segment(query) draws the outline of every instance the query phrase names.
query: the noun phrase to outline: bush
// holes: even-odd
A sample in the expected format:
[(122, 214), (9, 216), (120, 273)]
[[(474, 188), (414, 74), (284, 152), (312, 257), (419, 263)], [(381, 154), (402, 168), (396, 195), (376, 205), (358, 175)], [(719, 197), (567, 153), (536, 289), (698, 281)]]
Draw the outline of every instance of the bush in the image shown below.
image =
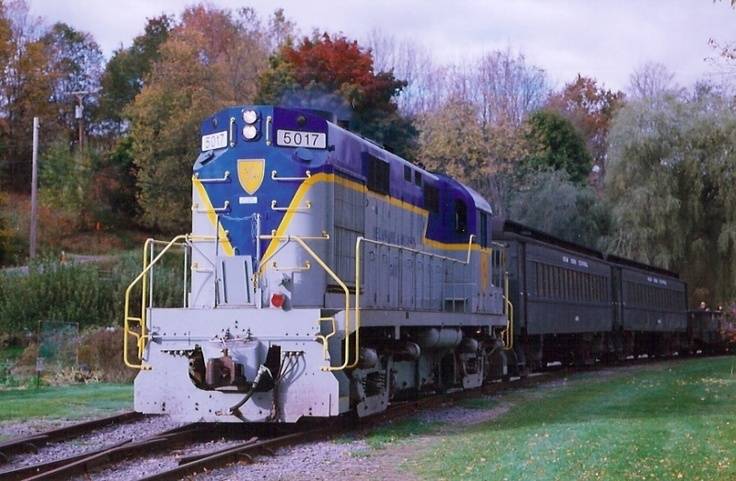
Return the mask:
[[(61, 385), (82, 382), (113, 382), (120, 383), (131, 382), (138, 371), (125, 367), (123, 360), (123, 352), (122, 329), (109, 327), (88, 329), (78, 338), (78, 365), (70, 364), (47, 364), (42, 376), (42, 384)], [(38, 346), (37, 342), (31, 342), (25, 348), (17, 359), (3, 363), (0, 367), (0, 386), (7, 387), (19, 386), (33, 382), (36, 374), (36, 362), (38, 354)], [(129, 346), (129, 355), (132, 359), (136, 352), (136, 345), (132, 342)]]
[[(122, 322), (124, 294), (130, 282), (139, 274), (141, 267), (139, 255), (128, 253), (105, 265), (90, 263), (62, 263), (56, 260), (46, 259), (32, 263), (27, 271), (0, 272), (0, 332), (13, 333), (17, 336), (35, 332), (39, 321), (62, 321), (79, 323), (80, 330), (94, 326), (120, 326)], [(180, 256), (172, 255), (164, 258), (163, 262), (154, 270), (154, 305), (158, 307), (180, 306), (182, 297), (182, 264)], [(139, 299), (140, 293), (133, 293), (132, 300)], [(140, 308), (133, 303), (131, 310)]]
[[(96, 328), (88, 330), (81, 336), (79, 350), (79, 358), (80, 372), (85, 378), (108, 382), (130, 382), (135, 376), (137, 371), (126, 367), (123, 362), (123, 354), (122, 329), (117, 328)], [(135, 343), (131, 343), (128, 350), (130, 359), (134, 358), (136, 351)]]

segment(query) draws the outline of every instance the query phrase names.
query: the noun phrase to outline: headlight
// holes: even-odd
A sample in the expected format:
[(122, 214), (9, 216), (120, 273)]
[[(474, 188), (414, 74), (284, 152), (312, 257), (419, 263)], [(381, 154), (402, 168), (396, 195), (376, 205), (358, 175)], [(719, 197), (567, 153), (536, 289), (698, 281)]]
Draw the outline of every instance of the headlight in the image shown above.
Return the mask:
[(258, 114), (256, 111), (252, 110), (247, 110), (243, 112), (243, 120), (248, 124), (254, 124), (258, 119)]
[(246, 140), (251, 140), (255, 139), (258, 133), (257, 128), (253, 125), (246, 125), (243, 129), (243, 135)]

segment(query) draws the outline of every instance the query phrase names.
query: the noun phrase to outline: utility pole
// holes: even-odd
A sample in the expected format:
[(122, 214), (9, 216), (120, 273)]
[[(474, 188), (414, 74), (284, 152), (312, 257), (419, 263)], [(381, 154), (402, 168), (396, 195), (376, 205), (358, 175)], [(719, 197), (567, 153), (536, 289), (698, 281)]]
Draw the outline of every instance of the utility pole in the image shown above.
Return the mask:
[(84, 139), (84, 133), (83, 116), (84, 108), (83, 101), (85, 96), (91, 93), (91, 91), (83, 90), (85, 91), (75, 91), (70, 93), (76, 96), (78, 104), (75, 107), (75, 118), (78, 123), (78, 147), (80, 151), (83, 147)]
[(33, 132), (32, 171), (31, 202), (31, 216), (30, 237), (29, 256), (32, 260), (36, 255), (37, 234), (36, 230), (37, 226), (37, 182), (38, 160), (39, 128), (39, 117), (33, 117)]

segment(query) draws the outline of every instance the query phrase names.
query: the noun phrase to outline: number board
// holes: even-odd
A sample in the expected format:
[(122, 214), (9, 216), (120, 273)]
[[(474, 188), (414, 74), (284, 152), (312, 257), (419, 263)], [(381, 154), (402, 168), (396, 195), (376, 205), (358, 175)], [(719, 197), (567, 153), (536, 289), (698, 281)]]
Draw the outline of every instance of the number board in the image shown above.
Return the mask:
[(228, 142), (228, 133), (229, 132), (225, 131), (215, 133), (206, 135), (201, 137), (201, 150), (206, 151), (213, 150), (226, 147)]
[(281, 129), (277, 129), (276, 144), (280, 146), (291, 147), (301, 147), (318, 149), (322, 149), (326, 148), (326, 133), (297, 131)]

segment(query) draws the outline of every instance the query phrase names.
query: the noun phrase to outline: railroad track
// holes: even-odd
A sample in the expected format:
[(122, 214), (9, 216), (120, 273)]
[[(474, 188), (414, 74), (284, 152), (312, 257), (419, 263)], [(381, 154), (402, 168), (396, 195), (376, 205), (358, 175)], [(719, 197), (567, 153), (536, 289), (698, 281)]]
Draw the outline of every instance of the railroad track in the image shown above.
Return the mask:
[(463, 399), (499, 393), (506, 390), (524, 387), (530, 387), (569, 375), (568, 371), (560, 370), (547, 373), (539, 373), (526, 378), (515, 378), (505, 383), (493, 383), (478, 389), (453, 392), (392, 404), (386, 412), (362, 419), (336, 420), (328, 425), (317, 428), (304, 427), (298, 432), (274, 436), (264, 439), (256, 437), (234, 446), (183, 457), (179, 459), (179, 466), (140, 479), (139, 481), (165, 481), (176, 480), (208, 470), (226, 466), (235, 462), (251, 463), (256, 455), (272, 455), (275, 448), (295, 445), (307, 442), (327, 439), (357, 429), (367, 429), (378, 424), (408, 416), (422, 410), (437, 407)]
[[(132, 438), (86, 452), (31, 466), (20, 467), (0, 473), (0, 481), (39, 481), (69, 479), (75, 476), (89, 475), (95, 471), (137, 457), (173, 451), (183, 446), (203, 442), (224, 436), (229, 438), (244, 437), (244, 441), (225, 447), (183, 456), (177, 460), (178, 466), (139, 478), (140, 481), (151, 481), (174, 480), (238, 462), (251, 463), (257, 455), (274, 455), (274, 449), (325, 439), (357, 429), (366, 429), (381, 423), (408, 416), (422, 410), (437, 407), (463, 399), (496, 393), (515, 388), (532, 386), (559, 377), (560, 372), (537, 374), (524, 379), (517, 378), (505, 383), (493, 383), (478, 389), (452, 392), (394, 403), (386, 412), (364, 419), (336, 419), (317, 428), (312, 422), (294, 426), (260, 424), (252, 425), (221, 425), (214, 429), (212, 425), (195, 423), (147, 436), (137, 440)], [(91, 421), (3, 443), (14, 453), (37, 449), (43, 442), (67, 440), (117, 423), (144, 418), (136, 413), (126, 413), (119, 416)], [(281, 432), (288, 427), (290, 432)]]
[(71, 439), (86, 434), (90, 433), (98, 429), (132, 421), (142, 419), (143, 415), (134, 411), (130, 411), (116, 415), (75, 424), (32, 435), (14, 439), (0, 443), (0, 464), (6, 463), (12, 455), (30, 451), (36, 452), (38, 448), (49, 442), (56, 442)]
[[(251, 425), (219, 425), (215, 428), (209, 424), (190, 424), (139, 439), (130, 439), (83, 453), (33, 466), (22, 467), (0, 473), (0, 481), (24, 480), (29, 481), (68, 479), (74, 476), (89, 474), (104, 467), (108, 467), (132, 458), (173, 451), (181, 447), (223, 437), (230, 439), (240, 438), (244, 441), (229, 446), (183, 456), (178, 458), (176, 467), (141, 477), (140, 481), (174, 480), (238, 462), (250, 463), (258, 455), (272, 455), (277, 448), (325, 439), (357, 429), (367, 429), (381, 423), (412, 415), (420, 411), (454, 403), (460, 400), (495, 394), (514, 389), (531, 387), (563, 378), (575, 373), (588, 372), (611, 366), (598, 366), (576, 368), (560, 367), (533, 374), (525, 378), (513, 378), (508, 382), (494, 382), (476, 389), (451, 392), (393, 403), (386, 412), (364, 419), (339, 418), (328, 423), (288, 425), (257, 424)], [(116, 416), (90, 421), (51, 431), (10, 441), (0, 444), (0, 453), (7, 459), (7, 455), (37, 450), (44, 443), (70, 439), (100, 428), (144, 418), (140, 414), (131, 412)], [(639, 359), (624, 365), (639, 365), (663, 359)]]
[(13, 470), (0, 473), (0, 480), (4, 481), (27, 480), (45, 480), (68, 479), (75, 475), (85, 474), (100, 466), (112, 464), (142, 453), (150, 453), (172, 448), (184, 443), (201, 438), (205, 433), (205, 426), (192, 424), (148, 436), (139, 440), (129, 439), (98, 449), (41, 464), (19, 468)]

